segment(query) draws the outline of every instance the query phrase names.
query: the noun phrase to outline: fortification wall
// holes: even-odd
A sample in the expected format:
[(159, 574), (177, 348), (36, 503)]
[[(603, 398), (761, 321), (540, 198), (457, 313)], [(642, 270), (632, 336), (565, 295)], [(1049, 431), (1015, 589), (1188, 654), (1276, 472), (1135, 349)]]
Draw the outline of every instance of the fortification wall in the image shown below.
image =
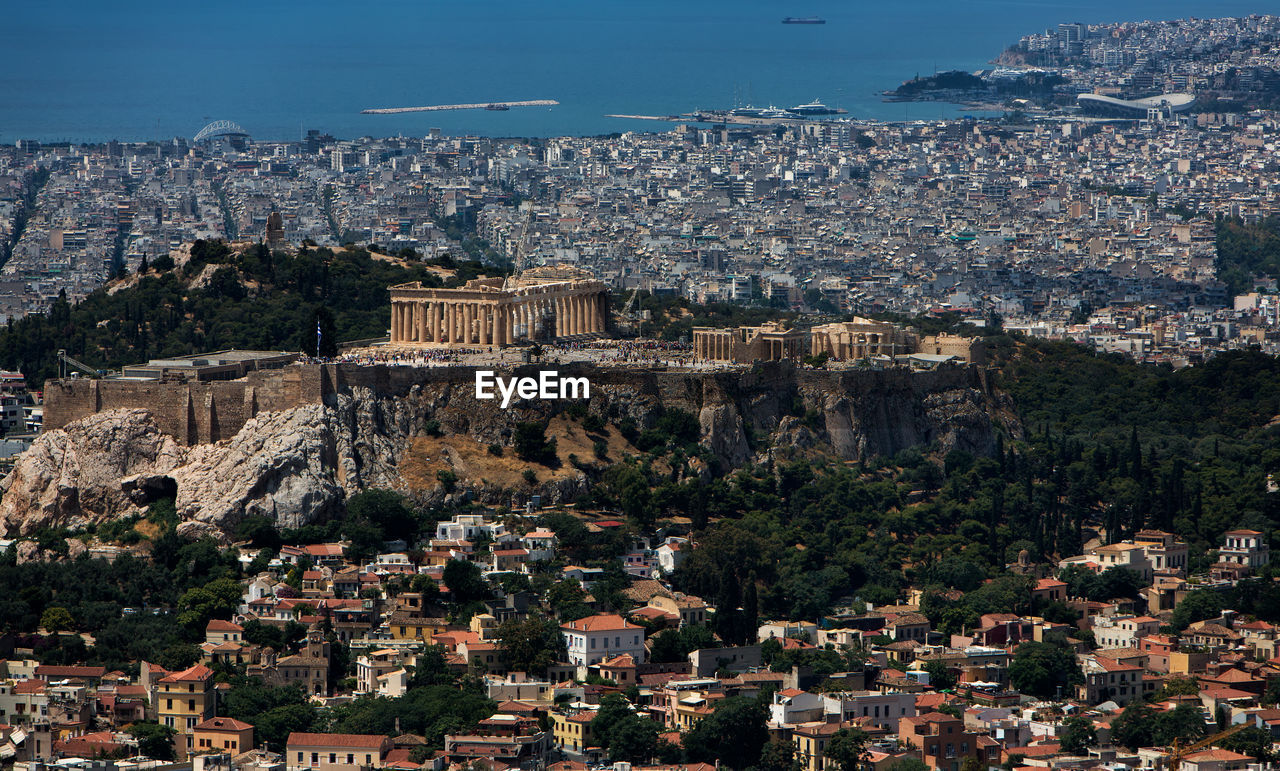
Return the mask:
[(187, 445), (214, 442), (234, 436), (249, 419), (264, 411), (279, 411), (304, 404), (320, 403), (324, 396), (320, 368), (312, 366), (254, 372), (240, 380), (184, 383), (152, 381), (72, 379), (46, 381), (43, 429), (50, 430), (61, 428), (69, 423), (102, 411), (125, 408), (149, 410), (161, 430)]
[[(214, 442), (234, 436), (248, 420), (263, 412), (278, 412), (310, 403), (336, 406), (338, 394), (367, 393), (378, 399), (397, 401), (427, 393), (452, 393), (456, 399), (443, 402), (465, 405), (457, 417), (467, 425), (480, 418), (482, 422), (503, 423), (496, 404), (470, 399), (477, 367), (426, 368), (351, 364), (307, 365), (253, 372), (239, 380), (196, 383), (76, 379), (47, 381), (45, 388), (44, 428), (49, 431), (102, 411), (121, 408), (149, 410), (160, 429), (187, 445)], [(927, 394), (966, 387), (991, 396), (984, 371), (974, 367), (947, 367), (925, 373), (902, 369), (830, 371), (800, 369), (790, 362), (770, 362), (747, 369), (697, 373), (636, 367), (598, 367), (576, 363), (556, 366), (561, 375), (589, 377), (595, 399), (638, 407), (641, 402), (698, 412), (709, 405), (733, 404), (748, 426), (770, 431), (782, 416), (793, 413), (800, 402), (807, 409), (823, 409), (824, 400), (844, 398), (865, 402), (858, 410), (887, 411), (885, 422), (896, 408), (886, 406), (895, 400), (917, 405)], [(534, 376), (547, 366), (527, 365), (515, 368), (511, 375)], [(531, 405), (532, 412), (553, 412), (553, 405)]]

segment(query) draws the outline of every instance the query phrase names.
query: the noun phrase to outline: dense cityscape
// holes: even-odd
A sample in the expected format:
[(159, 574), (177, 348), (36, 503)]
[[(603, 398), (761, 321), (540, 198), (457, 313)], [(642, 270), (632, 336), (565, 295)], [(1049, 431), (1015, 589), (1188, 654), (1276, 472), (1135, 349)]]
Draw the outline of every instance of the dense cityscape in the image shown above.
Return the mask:
[[(984, 117), (894, 122), (852, 118), (817, 101), (787, 110), (740, 105), (607, 136), (520, 138), (445, 135), (337, 138), (315, 128), (294, 141), (257, 140), (229, 115), (182, 139), (84, 144), (23, 139), (0, 149), (0, 687), (0, 770), (324, 771), (379, 768), (446, 771), (1267, 771), (1280, 761), (1280, 591), (1269, 548), (1280, 522), (1280, 16), (1061, 25), (1013, 43), (985, 70), (914, 77), (885, 99), (960, 102), (996, 111)], [(442, 106), (505, 111), (547, 101)]]

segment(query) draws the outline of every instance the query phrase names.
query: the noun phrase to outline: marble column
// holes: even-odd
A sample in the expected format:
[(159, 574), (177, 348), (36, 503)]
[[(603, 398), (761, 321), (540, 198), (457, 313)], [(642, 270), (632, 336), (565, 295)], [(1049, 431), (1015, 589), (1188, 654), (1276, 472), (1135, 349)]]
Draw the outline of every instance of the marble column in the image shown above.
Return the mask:
[(492, 331), (489, 311), (491, 307), (487, 304), (480, 304), (479, 333), (479, 344), (483, 346), (487, 346), (491, 344), (492, 338)]

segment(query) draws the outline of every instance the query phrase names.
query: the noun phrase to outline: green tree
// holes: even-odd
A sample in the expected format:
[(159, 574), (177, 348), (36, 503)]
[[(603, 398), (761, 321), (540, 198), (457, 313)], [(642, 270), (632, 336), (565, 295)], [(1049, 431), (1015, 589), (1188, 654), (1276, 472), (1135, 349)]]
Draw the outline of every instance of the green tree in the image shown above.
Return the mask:
[(536, 614), (531, 614), (522, 619), (509, 619), (500, 624), (497, 630), (497, 637), (501, 646), (503, 660), (509, 671), (520, 671), (541, 676), (550, 664), (561, 659), (560, 653), (564, 647), (559, 625), (552, 619)]
[(138, 753), (156, 760), (175, 760), (175, 755), (172, 741), (174, 733), (174, 729), (153, 722), (135, 722), (125, 730), (138, 741)]
[(601, 699), (600, 707), (591, 723), (591, 732), (604, 744), (611, 762), (623, 761), (639, 764), (648, 763), (659, 751), (658, 733), (660, 727), (653, 721), (635, 714), (631, 706), (623, 697), (616, 694), (608, 694)]
[(1068, 692), (1072, 686), (1084, 683), (1083, 674), (1071, 650), (1064, 645), (1047, 642), (1024, 642), (1017, 648), (1009, 670), (1010, 681), (1016, 689), (1025, 694), (1046, 699), (1056, 697), (1059, 687)]
[(156, 663), (170, 671), (178, 671), (186, 669), (197, 663), (201, 656), (201, 650), (194, 644), (182, 642), (166, 646), (156, 657)]
[(1207, 735), (1204, 711), (1201, 707), (1183, 704), (1174, 709), (1158, 714), (1155, 720), (1154, 742), (1160, 746), (1172, 745), (1175, 740), (1186, 742), (1194, 742)]
[(758, 763), (767, 737), (767, 710), (762, 704), (753, 699), (738, 696), (722, 700), (713, 713), (700, 721), (684, 737), (684, 746), (691, 762), (714, 763), (718, 760), (722, 764), (734, 769), (745, 769)]
[(443, 581), (450, 591), (455, 602), (462, 605), (481, 600), (487, 599), (491, 593), (489, 586), (483, 577), (480, 568), (469, 560), (453, 559), (447, 562), (442, 575)]
[(585, 601), (586, 595), (578, 579), (567, 579), (558, 581), (547, 590), (546, 599), (548, 605), (560, 620), (565, 622), (579, 619), (591, 615), (592, 611)]
[(228, 619), (241, 601), (241, 588), (238, 582), (230, 578), (218, 578), (201, 587), (189, 589), (183, 594), (178, 603), (179, 609), (178, 622), (191, 629), (202, 631), (207, 622), (214, 618)]
[(1127, 706), (1119, 717), (1113, 721), (1111, 734), (1113, 742), (1135, 751), (1140, 747), (1152, 746), (1154, 738), (1154, 727), (1155, 709), (1143, 703), (1134, 703)]
[(830, 737), (823, 755), (835, 762), (842, 771), (858, 771), (868, 752), (869, 735), (863, 730), (855, 728), (841, 728)]
[(637, 716), (633, 716), (615, 726), (613, 730), (606, 734), (608, 757), (611, 762), (625, 761), (635, 764), (649, 763), (658, 751), (658, 734), (660, 729), (657, 723), (650, 719)]
[(1198, 589), (1187, 594), (1185, 598), (1176, 605), (1170, 619), (1170, 625), (1174, 631), (1179, 633), (1192, 623), (1214, 618), (1221, 614), (1223, 607), (1221, 596), (1213, 589)]
[(52, 606), (45, 609), (40, 621), (40, 626), (50, 632), (70, 631), (74, 629), (74, 620), (70, 612), (65, 607)]
[(424, 645), (418, 654), (416, 667), (410, 680), (411, 687), (421, 687), (431, 685), (452, 685), (456, 679), (448, 664), (447, 653), (442, 644)]
[(517, 457), (527, 462), (537, 463), (549, 467), (555, 467), (559, 465), (556, 453), (556, 442), (555, 438), (548, 439), (545, 434), (545, 426), (537, 422), (518, 422), (516, 427), (513, 445)]
[(759, 761), (755, 768), (759, 771), (801, 771), (803, 767), (795, 753), (796, 748), (794, 742), (782, 740), (774, 740), (765, 744)]
[(929, 674), (929, 682), (932, 687), (938, 690), (943, 690), (953, 688), (955, 684), (956, 679), (944, 662), (937, 660), (927, 661), (923, 666), (923, 670)]
[(1090, 747), (1098, 746), (1098, 738), (1092, 720), (1079, 714), (1068, 718), (1064, 721), (1063, 730), (1059, 737), (1062, 750), (1068, 754), (1077, 755), (1084, 755)]
[(309, 704), (290, 704), (274, 707), (254, 715), (255, 739), (262, 746), (274, 752), (281, 753), (285, 752), (288, 736), (294, 732), (307, 732), (316, 726), (317, 716), (315, 708)]
[(1233, 752), (1249, 755), (1261, 763), (1269, 763), (1275, 760), (1276, 755), (1272, 749), (1272, 740), (1269, 734), (1262, 729), (1251, 726), (1217, 742), (1217, 746)]

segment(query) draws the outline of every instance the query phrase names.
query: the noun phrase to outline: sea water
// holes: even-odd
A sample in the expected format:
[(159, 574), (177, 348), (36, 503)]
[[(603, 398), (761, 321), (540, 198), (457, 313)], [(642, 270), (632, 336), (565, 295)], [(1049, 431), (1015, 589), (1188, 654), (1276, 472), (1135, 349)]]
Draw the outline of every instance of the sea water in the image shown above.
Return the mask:
[[(786, 107), (818, 99), (855, 117), (892, 120), (951, 117), (967, 110), (937, 103), (884, 103), (878, 93), (914, 76), (947, 69), (980, 69), (1019, 37), (1067, 22), (1089, 23), (1280, 12), (1280, 3), (1231, 0), (911, 0), (884, 3), (865, 0), (542, 0), (406, 0), (355, 2), (332, 0), (194, 3), (177, 0), (62, 1), (8, 4), (0, 14), (0, 143), (23, 138), (85, 142), (190, 137), (212, 119), (235, 120), (258, 140), (293, 139), (312, 127), (341, 137), (424, 135), (433, 126), (447, 133), (504, 136), (588, 135), (633, 130), (662, 130), (671, 124), (604, 117), (611, 113), (663, 115), (746, 104)], [(557, 99), (559, 106), (391, 115), (360, 115), (364, 108), (534, 99)], [(783, 16), (821, 16), (824, 25), (783, 25)]]

